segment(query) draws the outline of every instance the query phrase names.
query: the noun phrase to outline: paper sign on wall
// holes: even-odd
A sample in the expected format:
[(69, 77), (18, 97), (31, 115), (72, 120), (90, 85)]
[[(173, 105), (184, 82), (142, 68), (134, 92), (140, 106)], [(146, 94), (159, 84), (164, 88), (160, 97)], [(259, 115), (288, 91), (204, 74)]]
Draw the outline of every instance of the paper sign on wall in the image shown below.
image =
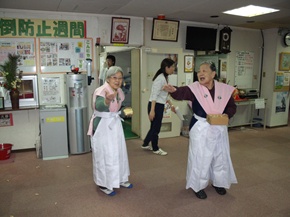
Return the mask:
[(260, 99), (255, 99), (255, 109), (264, 109), (265, 107), (265, 99), (263, 98), (258, 98)]

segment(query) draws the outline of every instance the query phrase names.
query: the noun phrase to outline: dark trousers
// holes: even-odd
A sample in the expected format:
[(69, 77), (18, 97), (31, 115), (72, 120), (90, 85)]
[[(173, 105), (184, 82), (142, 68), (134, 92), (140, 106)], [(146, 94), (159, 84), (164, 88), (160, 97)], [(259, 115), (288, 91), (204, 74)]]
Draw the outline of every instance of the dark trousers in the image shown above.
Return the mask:
[[(151, 123), (150, 128), (144, 140), (144, 145), (149, 145), (150, 141), (151, 142), (153, 150), (153, 151), (157, 151), (159, 149), (158, 144), (159, 134), (161, 127), (163, 117), (164, 109), (165, 104), (156, 103), (155, 108), (155, 117)], [(148, 114), (150, 113), (151, 107), (151, 102), (149, 102), (148, 105)]]

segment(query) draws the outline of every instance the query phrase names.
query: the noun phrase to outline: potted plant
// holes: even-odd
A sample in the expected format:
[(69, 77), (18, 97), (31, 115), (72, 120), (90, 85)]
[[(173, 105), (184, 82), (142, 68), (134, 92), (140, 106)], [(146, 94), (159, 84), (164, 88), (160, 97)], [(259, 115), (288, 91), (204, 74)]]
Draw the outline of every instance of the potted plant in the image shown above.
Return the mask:
[(2, 85), (7, 91), (9, 91), (12, 107), (12, 109), (19, 109), (19, 90), (21, 82), (22, 75), (23, 71), (18, 70), (18, 61), (20, 60), (20, 56), (15, 54), (10, 54), (9, 52), (8, 56), (8, 60), (5, 61), (3, 65), (0, 65), (0, 72), (4, 79), (4, 81)]

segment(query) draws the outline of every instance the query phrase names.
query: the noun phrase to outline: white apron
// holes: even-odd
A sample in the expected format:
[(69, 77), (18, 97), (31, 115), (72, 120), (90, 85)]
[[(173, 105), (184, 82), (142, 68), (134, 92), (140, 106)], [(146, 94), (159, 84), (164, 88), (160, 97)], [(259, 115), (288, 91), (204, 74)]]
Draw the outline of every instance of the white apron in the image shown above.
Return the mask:
[(93, 174), (95, 183), (99, 186), (105, 187), (111, 190), (114, 188), (119, 188), (121, 182), (128, 182), (128, 176), (130, 175), (127, 151), (123, 129), (120, 116), (119, 117), (120, 112), (101, 112), (95, 111), (94, 115), (101, 118), (98, 126), (94, 134), (91, 138), (91, 142), (93, 158)]
[(206, 188), (208, 185), (210, 179), (213, 185), (219, 187), (230, 188), (231, 183), (237, 183), (237, 180), (234, 171), (230, 156), (228, 133), (227, 131), (228, 129), (226, 125), (211, 125), (207, 122), (205, 118), (202, 118), (196, 115), (193, 116), (198, 120), (193, 126), (190, 131), (189, 136), (190, 137), (189, 144), (188, 161), (187, 166), (186, 185), (186, 189), (191, 188), (196, 192)]

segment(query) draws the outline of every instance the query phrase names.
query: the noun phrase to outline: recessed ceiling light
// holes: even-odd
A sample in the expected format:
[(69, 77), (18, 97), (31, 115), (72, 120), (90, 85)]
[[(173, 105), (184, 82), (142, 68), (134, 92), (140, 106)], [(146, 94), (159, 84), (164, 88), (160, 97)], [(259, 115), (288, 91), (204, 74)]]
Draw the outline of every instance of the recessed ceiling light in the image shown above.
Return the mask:
[(258, 6), (253, 5), (249, 5), (244, 7), (243, 7), (227, 11), (223, 12), (223, 13), (240, 16), (248, 17), (252, 17), (261, 15), (276, 12), (280, 10), (275, 9)]

